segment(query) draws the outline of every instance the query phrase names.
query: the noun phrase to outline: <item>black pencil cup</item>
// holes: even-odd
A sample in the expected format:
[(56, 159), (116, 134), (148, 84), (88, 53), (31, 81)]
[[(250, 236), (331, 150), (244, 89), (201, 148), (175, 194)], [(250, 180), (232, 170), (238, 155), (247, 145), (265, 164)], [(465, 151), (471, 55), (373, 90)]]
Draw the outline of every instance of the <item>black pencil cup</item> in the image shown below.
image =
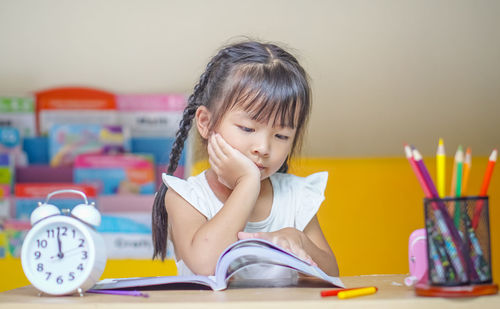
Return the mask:
[(488, 197), (462, 197), (460, 198), (424, 199), (425, 219), (427, 238), (428, 276), (430, 285), (445, 286), (451, 286), (475, 284), (491, 283), (492, 279), (488, 201)]

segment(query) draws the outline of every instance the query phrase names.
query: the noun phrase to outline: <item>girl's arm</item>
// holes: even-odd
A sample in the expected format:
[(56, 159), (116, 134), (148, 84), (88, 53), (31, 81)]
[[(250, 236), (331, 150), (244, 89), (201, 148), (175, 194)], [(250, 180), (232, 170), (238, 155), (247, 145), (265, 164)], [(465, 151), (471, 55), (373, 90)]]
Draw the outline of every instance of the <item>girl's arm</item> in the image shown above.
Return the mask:
[(219, 136), (213, 136), (209, 143), (209, 160), (212, 168), (219, 177), (219, 180), (232, 190), (223, 207), (213, 218), (209, 220), (174, 191), (169, 189), (165, 196), (165, 203), (169, 219), (168, 219), (171, 229), (171, 236), (175, 247), (176, 257), (182, 259), (194, 273), (202, 275), (210, 275), (214, 274), (216, 262), (219, 256), (226, 247), (237, 240), (237, 233), (244, 229), (260, 192), (260, 172), (255, 164), (238, 151), (231, 147)]
[(269, 241), (293, 253), (299, 257), (307, 261), (313, 265), (317, 266), (330, 276), (339, 276), (339, 271), (336, 258), (324, 236), (316, 216), (314, 216), (302, 232), (294, 228), (286, 228), (273, 232), (265, 232), (251, 233), (241, 232), (237, 234), (240, 239), (249, 238), (261, 238)]
[(304, 230), (303, 234), (306, 239), (304, 248), (305, 250), (325, 273), (332, 276), (339, 276), (339, 271), (337, 261), (335, 256), (323, 234), (316, 215), (311, 219), (311, 220)]

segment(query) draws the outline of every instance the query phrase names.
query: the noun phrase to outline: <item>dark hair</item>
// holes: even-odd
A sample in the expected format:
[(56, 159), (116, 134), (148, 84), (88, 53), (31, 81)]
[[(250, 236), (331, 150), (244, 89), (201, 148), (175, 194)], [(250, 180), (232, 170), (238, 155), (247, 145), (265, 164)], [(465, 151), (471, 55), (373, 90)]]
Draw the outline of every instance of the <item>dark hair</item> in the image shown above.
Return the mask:
[[(172, 175), (176, 169), (198, 106), (206, 106), (214, 115), (213, 120), (210, 125), (212, 130), (216, 126), (226, 111), (236, 106), (241, 107), (248, 112), (255, 120), (267, 122), (273, 117), (273, 125), (296, 128), (296, 133), (291, 152), (293, 154), (301, 144), (304, 128), (309, 116), (311, 103), (310, 90), (307, 75), (294, 56), (274, 44), (247, 41), (230, 45), (222, 49), (211, 59), (189, 98), (170, 154), (167, 174)], [(166, 256), (168, 221), (168, 216), (164, 203), (167, 188), (163, 182), (155, 196), (152, 213), (152, 236), (154, 248), (153, 259), (158, 257), (164, 260)], [(289, 157), (277, 172), (287, 172)]]

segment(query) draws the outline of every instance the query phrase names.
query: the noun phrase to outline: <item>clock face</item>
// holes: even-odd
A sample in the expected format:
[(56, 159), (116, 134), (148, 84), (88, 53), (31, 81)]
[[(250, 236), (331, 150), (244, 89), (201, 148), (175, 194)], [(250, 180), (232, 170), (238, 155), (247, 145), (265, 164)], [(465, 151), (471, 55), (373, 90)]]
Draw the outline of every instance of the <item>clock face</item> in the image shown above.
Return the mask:
[(43, 291), (52, 294), (62, 294), (67, 293), (76, 289), (86, 280), (93, 265), (93, 256), (90, 255), (93, 249), (90, 237), (86, 237), (87, 233), (83, 232), (80, 224), (72, 224), (70, 220), (53, 220), (50, 222), (35, 226), (27, 236), (23, 245), (23, 268), (28, 278), (33, 285)]

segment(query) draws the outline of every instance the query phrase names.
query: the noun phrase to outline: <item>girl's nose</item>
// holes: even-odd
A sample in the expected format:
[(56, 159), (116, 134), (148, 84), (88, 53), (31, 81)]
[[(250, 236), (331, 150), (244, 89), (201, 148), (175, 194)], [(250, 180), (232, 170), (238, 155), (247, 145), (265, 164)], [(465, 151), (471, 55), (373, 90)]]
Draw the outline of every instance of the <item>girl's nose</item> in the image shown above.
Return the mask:
[(265, 157), (268, 157), (270, 153), (270, 143), (268, 138), (264, 137), (260, 137), (253, 143), (253, 147), (252, 152), (253, 154)]

